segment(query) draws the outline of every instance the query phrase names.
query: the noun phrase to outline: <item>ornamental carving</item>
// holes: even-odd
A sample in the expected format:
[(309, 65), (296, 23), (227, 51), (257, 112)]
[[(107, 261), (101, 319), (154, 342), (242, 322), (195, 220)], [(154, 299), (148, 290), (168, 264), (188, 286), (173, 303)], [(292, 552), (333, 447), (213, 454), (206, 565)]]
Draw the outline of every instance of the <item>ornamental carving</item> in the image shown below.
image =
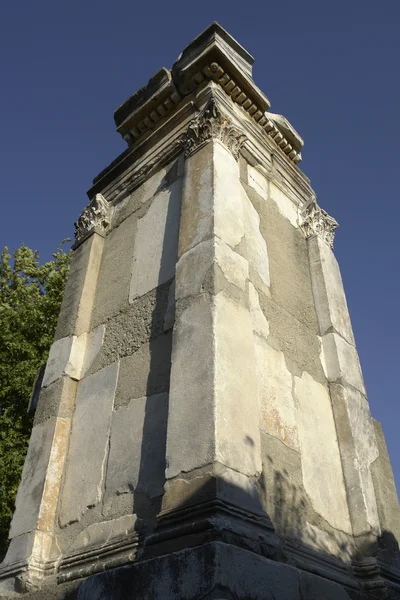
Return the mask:
[(202, 112), (196, 118), (191, 121), (185, 134), (181, 137), (180, 142), (184, 148), (185, 156), (189, 156), (195, 152), (212, 139), (218, 139), (232, 153), (236, 160), (238, 160), (240, 150), (247, 138), (245, 134), (233, 125), (231, 121), (227, 117), (222, 114), (217, 105), (214, 98), (211, 99)]
[(313, 200), (303, 209), (301, 216), (301, 227), (307, 239), (313, 235), (317, 235), (327, 243), (333, 249), (335, 231), (338, 226), (337, 221), (332, 217), (328, 215), (326, 211), (319, 207), (315, 200)]
[(75, 223), (75, 242), (79, 241), (92, 230), (96, 227), (98, 227), (104, 230), (109, 226), (109, 204), (102, 194), (97, 194), (86, 208), (84, 209), (79, 218)]

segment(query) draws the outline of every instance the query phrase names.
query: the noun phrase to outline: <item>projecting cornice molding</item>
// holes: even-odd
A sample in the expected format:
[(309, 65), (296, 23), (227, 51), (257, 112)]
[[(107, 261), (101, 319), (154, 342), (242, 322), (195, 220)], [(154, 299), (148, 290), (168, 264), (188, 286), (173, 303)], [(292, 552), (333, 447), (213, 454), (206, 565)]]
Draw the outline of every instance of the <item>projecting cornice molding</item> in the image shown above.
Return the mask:
[(319, 237), (333, 249), (335, 231), (338, 226), (337, 221), (318, 205), (314, 198), (301, 212), (301, 220), (300, 224), (306, 238), (307, 239), (315, 234)]
[(75, 223), (75, 244), (80, 242), (93, 230), (97, 228), (104, 232), (105, 232), (110, 222), (110, 215), (109, 217), (110, 209), (109, 204), (102, 194), (96, 194), (92, 201), (85, 208), (78, 219)]
[(140, 90), (124, 103), (115, 113), (117, 129), (129, 146), (133, 146), (144, 139), (164, 123), (174, 114), (184, 99), (209, 81), (215, 82), (235, 104), (241, 107), (246, 115), (258, 124), (292, 162), (296, 164), (301, 160), (301, 149), (304, 141), (283, 116), (267, 112), (270, 106), (269, 100), (255, 84), (251, 76), (253, 59), (218, 23), (214, 23), (188, 45), (170, 70), (163, 68)]
[(247, 138), (245, 134), (233, 125), (229, 118), (223, 115), (214, 98), (212, 97), (204, 109), (196, 118), (191, 121), (185, 134), (181, 137), (180, 142), (184, 148), (185, 156), (190, 156), (212, 139), (217, 139), (232, 153), (236, 160), (238, 160), (240, 150)]

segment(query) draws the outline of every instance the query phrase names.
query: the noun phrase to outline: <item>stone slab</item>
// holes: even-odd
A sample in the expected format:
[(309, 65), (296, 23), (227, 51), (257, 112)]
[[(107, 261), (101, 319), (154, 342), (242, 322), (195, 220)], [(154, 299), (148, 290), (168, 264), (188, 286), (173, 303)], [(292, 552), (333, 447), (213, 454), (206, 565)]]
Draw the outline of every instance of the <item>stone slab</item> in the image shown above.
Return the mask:
[(354, 337), (353, 333), (346, 299), (339, 267), (336, 259), (332, 251), (325, 242), (317, 236), (312, 236), (308, 241), (311, 274), (312, 278), (312, 284), (316, 310), (318, 317), (321, 335), (333, 330), (343, 337), (349, 344), (355, 345)]
[(68, 552), (72, 553), (85, 548), (98, 547), (110, 542), (121, 538), (133, 533), (136, 521), (136, 515), (125, 515), (125, 516), (107, 521), (103, 521), (90, 525), (81, 532), (75, 539), (69, 548)]
[(104, 502), (106, 503), (111, 496), (135, 491), (153, 498), (162, 495), (165, 478), (165, 452), (168, 406), (168, 394), (164, 393), (142, 398), (132, 399), (128, 405), (113, 412), (112, 419), (109, 456), (105, 481), (105, 491)]
[(260, 230), (260, 216), (242, 187), (241, 192), (243, 211), (244, 230), (246, 252), (246, 256), (250, 265), (261, 279), (264, 285), (270, 287), (269, 255), (268, 257), (267, 243)]
[(181, 182), (177, 181), (155, 196), (148, 211), (142, 218), (138, 219), (134, 247), (131, 280), (129, 296), (130, 302), (174, 277), (177, 258), (181, 197)]
[(104, 238), (94, 232), (90, 237), (75, 250), (69, 274), (64, 293), (59, 317), (55, 335), (55, 340), (74, 335), (78, 336), (90, 329), (90, 324), (94, 299), (96, 291), (98, 277), (102, 256)]
[(64, 484), (63, 488), (59, 523), (63, 526), (71, 522), (78, 521), (87, 508), (96, 505), (101, 499), (105, 467), (107, 456), (109, 435), (114, 397), (117, 382), (119, 363), (113, 364), (84, 379), (79, 383), (76, 399), (76, 408), (73, 420)]
[(291, 372), (287, 368), (283, 352), (273, 349), (265, 340), (255, 337), (254, 341), (256, 357), (258, 391), (260, 414), (260, 428), (279, 439), (293, 449), (299, 451), (299, 445), (297, 429), (295, 400), (292, 393), (293, 379)]
[(352, 532), (347, 503), (346, 491), (343, 476), (341, 460), (329, 393), (323, 385), (317, 382), (307, 373), (303, 371), (302, 378), (294, 376), (294, 391), (296, 399), (298, 433), (301, 450), (303, 482), (306, 491), (316, 512), (326, 519), (331, 526), (348, 533)]
[(33, 427), (30, 439), (28, 451), (25, 461), (22, 475), (16, 499), (15, 511), (12, 520), (9, 534), (11, 538), (30, 532), (36, 528), (47, 474), (48, 467), (58, 419), (53, 417), (44, 422)]
[(326, 376), (331, 383), (347, 383), (353, 386), (365, 395), (366, 393), (362, 374), (358, 354), (356, 348), (350, 344), (340, 336), (334, 333), (329, 333), (321, 337), (322, 341), (324, 360), (323, 365), (325, 369)]
[(212, 542), (197, 548), (192, 548), (146, 561), (142, 561), (128, 567), (112, 570), (92, 576), (80, 585), (76, 600), (102, 600), (110, 596), (115, 600), (134, 600), (148, 598), (152, 600), (196, 600), (200, 598), (211, 598), (215, 599), (232, 598), (239, 600), (300, 600), (298, 571), (293, 567), (268, 560), (246, 550), (218, 542)]

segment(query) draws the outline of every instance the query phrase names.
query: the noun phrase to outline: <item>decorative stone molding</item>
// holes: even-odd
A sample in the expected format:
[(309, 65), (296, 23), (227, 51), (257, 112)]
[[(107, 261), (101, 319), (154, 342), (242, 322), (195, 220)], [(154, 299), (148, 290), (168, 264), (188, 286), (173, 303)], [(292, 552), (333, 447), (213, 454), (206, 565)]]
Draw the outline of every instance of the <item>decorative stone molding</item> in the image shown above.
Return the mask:
[(335, 231), (338, 226), (338, 222), (319, 206), (314, 198), (301, 212), (301, 220), (300, 225), (307, 239), (313, 235), (317, 235), (333, 249)]
[(86, 236), (91, 231), (96, 227), (106, 230), (110, 222), (109, 217), (109, 204), (102, 194), (96, 194), (95, 196), (88, 206), (84, 209), (79, 218), (75, 223), (75, 242), (78, 242)]
[(258, 103), (251, 98), (248, 94), (239, 87), (229, 73), (220, 66), (216, 61), (203, 67), (203, 71), (194, 75), (194, 79), (197, 84), (201, 83), (205, 78), (210, 79), (217, 83), (233, 101), (241, 106), (249, 116), (259, 124), (264, 130), (277, 144), (283, 151), (295, 164), (301, 161), (301, 153), (299, 148), (295, 148), (282, 133), (274, 120), (275, 115), (270, 114), (266, 111), (262, 110)]
[(180, 142), (184, 148), (185, 156), (189, 156), (195, 152), (213, 138), (221, 141), (230, 151), (237, 161), (238, 159), (240, 150), (247, 138), (239, 129), (235, 127), (229, 119), (222, 114), (217, 105), (214, 98), (211, 98), (205, 108), (196, 118), (191, 121), (185, 134), (181, 137)]

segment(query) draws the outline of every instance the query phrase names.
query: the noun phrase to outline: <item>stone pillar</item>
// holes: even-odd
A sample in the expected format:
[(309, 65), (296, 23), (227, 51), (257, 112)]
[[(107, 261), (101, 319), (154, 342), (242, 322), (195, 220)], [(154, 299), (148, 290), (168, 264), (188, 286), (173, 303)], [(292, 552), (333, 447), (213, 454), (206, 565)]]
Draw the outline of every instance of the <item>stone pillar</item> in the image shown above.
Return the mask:
[[(32, 586), (53, 571), (60, 553), (54, 534), (56, 514), (68, 445), (78, 380), (82, 377), (90, 360), (90, 351), (96, 343), (100, 332), (88, 336), (92, 309), (103, 248), (106, 202), (101, 197), (94, 200), (77, 223), (78, 238), (60, 313), (55, 339), (50, 351), (43, 378), (41, 391), (28, 451), (16, 500), (16, 506), (9, 534), (11, 541), (4, 563), (11, 577), (13, 573), (18, 573), (21, 589)], [(102, 212), (102, 221), (97, 217)]]
[(304, 209), (302, 225), (308, 238), (310, 268), (315, 305), (320, 329), (324, 369), (330, 385), (330, 392), (341, 457), (353, 534), (357, 537), (366, 534), (379, 534), (380, 530), (376, 501), (371, 471), (371, 465), (378, 456), (378, 450), (360, 365), (339, 267), (332, 250), (334, 230), (338, 224), (313, 202)]
[(238, 162), (238, 151), (246, 137), (222, 115), (212, 96), (200, 116), (192, 123), (183, 139), (186, 157), (176, 279), (176, 318), (174, 326), (166, 456), (166, 491), (163, 502), (162, 521), (171, 511), (178, 512), (218, 499), (227, 504), (236, 504), (249, 511), (262, 512), (255, 482), (261, 471), (260, 433), (252, 317), (249, 300), (249, 262), (237, 248), (244, 242), (245, 226)]

